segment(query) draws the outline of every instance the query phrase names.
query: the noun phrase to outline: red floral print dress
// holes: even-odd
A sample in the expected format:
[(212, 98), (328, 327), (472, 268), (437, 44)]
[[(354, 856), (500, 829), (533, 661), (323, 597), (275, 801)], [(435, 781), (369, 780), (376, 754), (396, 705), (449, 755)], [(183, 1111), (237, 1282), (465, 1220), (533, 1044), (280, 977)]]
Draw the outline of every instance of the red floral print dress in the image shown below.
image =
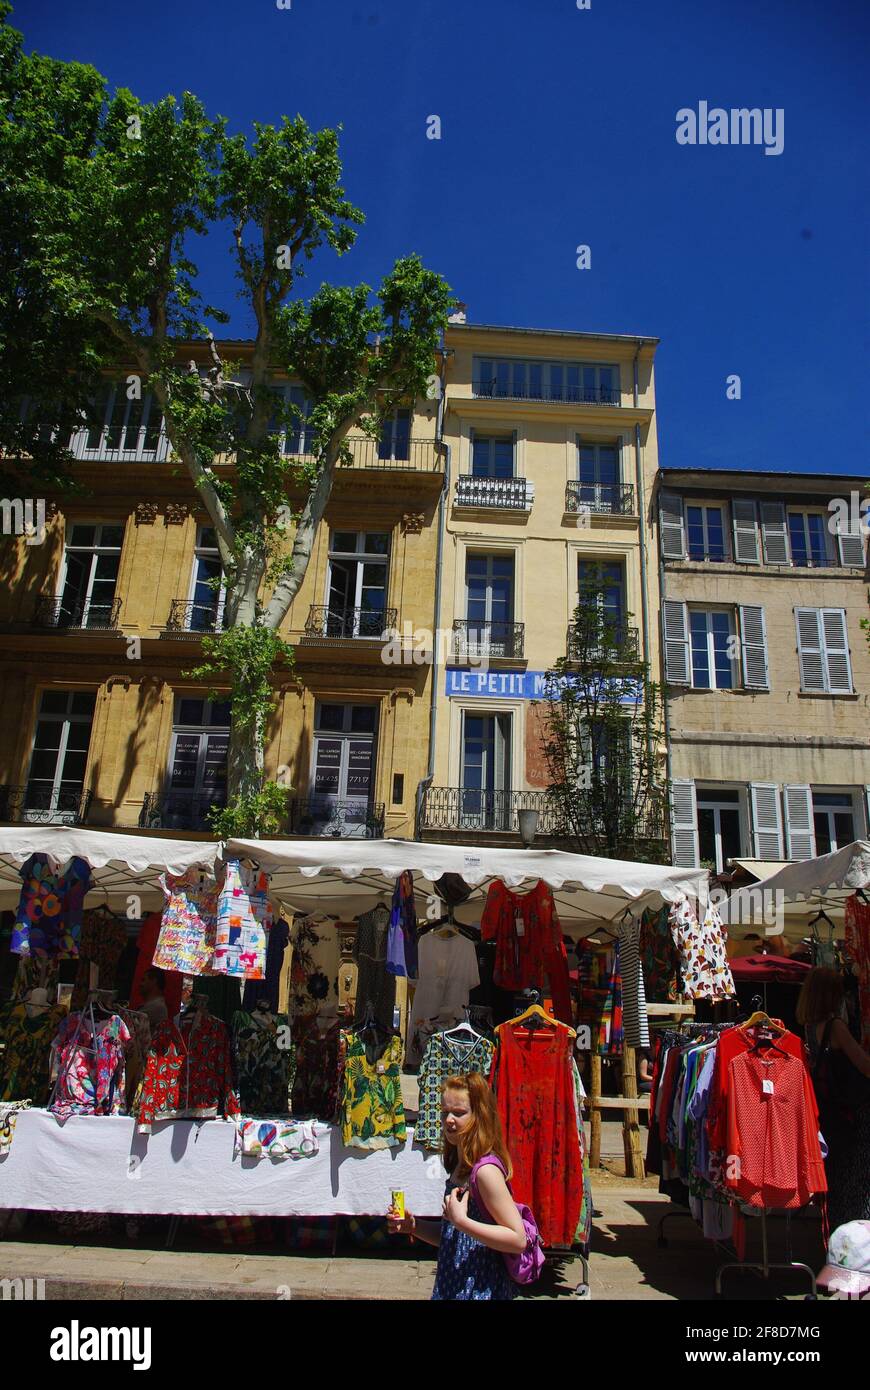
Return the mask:
[(548, 979), (556, 1016), (568, 1025), (572, 1023), (567, 957), (552, 892), (541, 879), (529, 893), (521, 894), (511, 891), (499, 879), (490, 885), (481, 921), (481, 940), (496, 940), (496, 959), (492, 981), (503, 990), (534, 988), (543, 990)]

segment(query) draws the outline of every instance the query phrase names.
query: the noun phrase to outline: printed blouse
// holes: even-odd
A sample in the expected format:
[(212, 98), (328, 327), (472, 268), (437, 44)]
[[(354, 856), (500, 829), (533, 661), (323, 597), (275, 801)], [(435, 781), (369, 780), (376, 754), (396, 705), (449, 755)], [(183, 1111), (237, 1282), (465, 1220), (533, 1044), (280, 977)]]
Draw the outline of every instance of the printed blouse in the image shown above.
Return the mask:
[(167, 899), (152, 964), (165, 970), (194, 975), (211, 975), (215, 973), (214, 966), (217, 924), (217, 886), (212, 882), (201, 883), (198, 871), (193, 869), (183, 876), (161, 875), (160, 882)]
[(727, 934), (717, 909), (712, 903), (708, 904), (701, 924), (687, 898), (671, 906), (669, 919), (674, 943), (680, 955), (680, 965), (683, 991), (687, 998), (699, 1000), (721, 1000), (734, 996), (736, 992), (726, 950)]
[(391, 1147), (404, 1143), (406, 1136), (406, 1123), (401, 1091), (402, 1040), (399, 1036), (391, 1036), (380, 1056), (373, 1060), (367, 1055), (366, 1043), (359, 1033), (341, 1030), (340, 1064), (342, 1075), (342, 1095), (339, 1118), (343, 1141), (346, 1146), (367, 1149)]
[(426, 1046), (419, 1073), (419, 1109), (414, 1134), (415, 1141), (432, 1150), (440, 1150), (442, 1143), (442, 1126), (441, 1101), (443, 1084), (451, 1075), (478, 1072), (488, 1079), (495, 1050), (493, 1043), (481, 1036), (471, 1038), (467, 1033), (451, 1038), (444, 1031), (431, 1037)]
[(234, 1016), (232, 1033), (241, 1110), (247, 1116), (281, 1116), (289, 1113), (291, 1094), (296, 1066), (296, 1049), (291, 1037), (288, 1015), (272, 1015), (257, 1010), (253, 1015), (239, 1010)]
[(61, 1123), (72, 1115), (115, 1115), (121, 1113), (125, 1100), (125, 1050), (131, 1041), (130, 1032), (121, 1017), (115, 1014), (106, 1018), (88, 1009), (80, 1013), (70, 1014), (60, 1026), (52, 1044), (54, 1056), (55, 1093), (49, 1108)]
[(38, 1106), (47, 1105), (50, 1089), (50, 1061), (52, 1041), (60, 1025), (68, 1016), (62, 1008), (52, 1007), (40, 1013), (29, 1014), (24, 1003), (5, 1005), (0, 1011), (0, 1039), (6, 1044), (0, 1052), (0, 1101), (14, 1101), (28, 1099)]
[(214, 956), (214, 968), (219, 973), (246, 979), (261, 980), (265, 975), (267, 932), (272, 926), (272, 909), (268, 897), (269, 875), (263, 871), (250, 869), (235, 860), (229, 860), (217, 901), (216, 945)]
[(32, 854), (19, 871), (23, 882), (10, 949), (13, 954), (51, 959), (77, 958), (84, 899), (90, 883), (90, 867), (84, 859), (73, 857), (64, 869), (57, 869), (47, 854)]
[(154, 1034), (147, 1058), (139, 1102), (139, 1133), (150, 1133), (153, 1123), (172, 1118), (213, 1118), (220, 1114), (234, 1119), (241, 1113), (233, 1079), (229, 1030), (223, 1022), (208, 1015), (188, 1015), (178, 1026), (173, 1020), (160, 1024)]

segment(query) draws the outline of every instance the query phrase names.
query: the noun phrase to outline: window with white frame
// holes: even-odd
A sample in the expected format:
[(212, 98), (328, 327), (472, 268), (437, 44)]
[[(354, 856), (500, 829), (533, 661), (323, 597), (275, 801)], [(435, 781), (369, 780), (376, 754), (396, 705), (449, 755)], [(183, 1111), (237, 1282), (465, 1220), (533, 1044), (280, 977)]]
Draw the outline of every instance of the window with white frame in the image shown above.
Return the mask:
[(856, 837), (853, 797), (849, 792), (823, 792), (812, 789), (812, 806), (816, 856), (827, 854), (854, 842)]
[(835, 563), (828, 528), (829, 515), (825, 512), (789, 510), (787, 515), (789, 540), (792, 564), (796, 566), (825, 566)]
[(743, 853), (743, 823), (741, 791), (731, 788), (712, 788), (697, 786), (696, 794), (699, 855), (701, 864), (711, 866), (719, 873), (724, 871), (727, 861), (740, 857)]
[(725, 609), (691, 609), (689, 613), (691, 656), (691, 683), (694, 688), (731, 689), (737, 685), (737, 669), (733, 612)]
[(698, 505), (686, 503), (685, 512), (686, 537), (688, 556), (690, 560), (715, 562), (728, 560), (727, 533), (723, 506), (702, 504)]
[(129, 382), (125, 380), (108, 386), (102, 391), (94, 403), (92, 414), (94, 423), (86, 427), (82, 436), (82, 449), (85, 456), (98, 457), (106, 454), (132, 458), (156, 458), (164, 444), (162, 410), (151, 392), (141, 392), (141, 381), (138, 377)]
[(25, 812), (50, 812), (63, 819), (66, 814), (71, 819), (76, 818), (83, 791), (96, 699), (95, 693), (46, 690), (41, 697), (27, 782)]
[(411, 410), (407, 408), (398, 408), (383, 421), (378, 446), (378, 459), (400, 462), (408, 462), (410, 455), (411, 421)]
[(116, 590), (124, 533), (124, 524), (74, 523), (68, 530), (59, 580), (57, 624), (61, 626), (77, 626), (89, 628), (107, 628), (114, 624)]
[(522, 359), (480, 357), (475, 359), (473, 371), (473, 390), (475, 395), (505, 398), (561, 401), (579, 403), (619, 405), (619, 367), (614, 364), (595, 364)]
[(500, 434), (480, 434), (474, 432), (471, 442), (471, 476), (478, 478), (500, 479), (513, 478), (515, 471), (515, 441), (512, 433)]
[(226, 593), (223, 584), (223, 573), (218, 549), (216, 533), (213, 527), (201, 526), (197, 528), (197, 534), (189, 598), (189, 620), (186, 627), (195, 632), (219, 631), (222, 626)]
[(191, 697), (178, 696), (175, 703), (167, 792), (164, 798), (163, 825), (168, 828), (207, 829), (210, 808), (226, 806), (227, 762), (230, 734), (230, 702)]
[(389, 533), (361, 531), (357, 532), (336, 531), (331, 534), (329, 549), (326, 636), (381, 637), (385, 627), (389, 556)]

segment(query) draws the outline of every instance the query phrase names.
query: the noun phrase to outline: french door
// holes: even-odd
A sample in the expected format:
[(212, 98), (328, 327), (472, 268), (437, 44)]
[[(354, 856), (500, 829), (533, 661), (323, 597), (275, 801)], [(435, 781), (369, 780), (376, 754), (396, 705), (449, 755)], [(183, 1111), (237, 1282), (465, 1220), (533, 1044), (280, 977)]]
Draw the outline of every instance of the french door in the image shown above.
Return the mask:
[(497, 829), (506, 830), (511, 828), (511, 785), (512, 715), (508, 713), (484, 714), (464, 710), (463, 716), (460, 781), (460, 823), (464, 828)]

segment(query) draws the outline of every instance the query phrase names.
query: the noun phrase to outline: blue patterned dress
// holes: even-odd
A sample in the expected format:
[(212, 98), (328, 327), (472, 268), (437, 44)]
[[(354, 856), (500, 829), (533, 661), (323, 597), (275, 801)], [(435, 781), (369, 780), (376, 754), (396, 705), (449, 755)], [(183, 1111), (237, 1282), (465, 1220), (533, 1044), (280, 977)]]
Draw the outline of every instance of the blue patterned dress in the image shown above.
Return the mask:
[[(518, 1288), (508, 1275), (503, 1255), (485, 1246), (470, 1234), (462, 1231), (445, 1219), (442, 1224), (435, 1283), (431, 1300), (493, 1301), (514, 1299)], [(467, 1213), (471, 1219), (488, 1223), (489, 1219), (470, 1195)], [(446, 1183), (445, 1196), (459, 1185), (450, 1178)]]

